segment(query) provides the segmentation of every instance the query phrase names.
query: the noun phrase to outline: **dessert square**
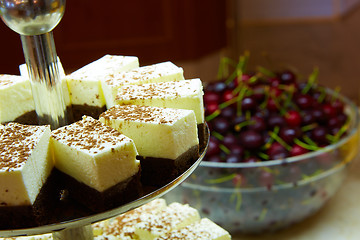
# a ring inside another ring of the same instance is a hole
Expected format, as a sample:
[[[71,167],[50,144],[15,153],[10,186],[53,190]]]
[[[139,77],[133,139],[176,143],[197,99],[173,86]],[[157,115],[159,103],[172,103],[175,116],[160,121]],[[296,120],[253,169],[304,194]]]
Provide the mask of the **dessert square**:
[[[200,148],[201,150],[205,145],[205,123],[204,114],[203,91],[202,81],[197,78],[195,79],[185,80],[181,81],[165,82],[153,83],[137,85],[126,85],[119,88],[115,100],[115,105],[143,105],[159,107],[173,108],[193,110],[195,114],[197,123]]]
[[[48,181],[55,165],[52,160],[49,146],[50,138],[50,126],[36,126],[24,125],[16,123],[8,123],[0,126],[0,223],[1,229],[12,228],[32,227],[40,224],[49,212],[47,206],[51,206],[51,200],[53,187],[49,187]]]
[[[118,73],[139,67],[139,61],[137,57],[132,56],[110,55],[105,55],[99,59],[86,65],[85,66],[66,76],[66,78],[69,90],[75,121],[81,120],[82,116],[86,115],[98,118],[100,113],[106,110],[106,105],[105,100],[101,86],[101,80]]]
[[[175,178],[199,158],[199,144],[195,116],[194,112],[191,110],[164,108],[136,105],[116,105],[100,115],[100,121],[124,134],[133,140],[139,153],[139,159],[141,160],[142,176],[142,182],[148,185],[161,185],[167,183]]]
[[[183,228],[187,226],[200,220],[200,216],[197,210],[193,208],[186,204],[182,204],[174,202],[167,206],[167,207],[156,214],[143,214],[140,221],[135,225],[135,233],[139,239],[146,239],[151,240],[156,238],[167,233],[168,232]]]
[[[55,166],[63,175],[62,177],[70,196],[94,211],[100,211],[118,206],[123,203],[130,201],[136,198],[141,194],[140,173],[140,162],[136,159],[137,151],[134,142],[126,136],[94,119],[88,116],[84,116],[82,120],[61,128],[52,131],[52,144],[54,152]]]
[[[31,87],[29,80],[18,75],[0,74],[0,122],[3,123],[14,121],[25,124],[37,124],[37,116],[35,112],[35,108],[34,101],[32,96]]]
[[[183,228],[178,229],[168,232],[162,236],[156,238],[155,240],[180,239],[193,240],[205,239],[208,240],[230,240],[231,238],[230,234],[225,230],[207,218],[204,218],[199,221],[189,225]]]
[[[101,83],[102,88],[105,96],[107,110],[108,109],[115,105],[115,99],[117,92],[118,88],[124,85],[135,85],[147,83],[160,82],[176,81],[180,80],[184,80],[183,69],[168,61],[147,66],[140,67],[127,72],[125,72],[105,77]]]
[[[101,222],[93,225],[95,239],[101,240],[105,238],[106,239],[118,239],[127,240],[136,239],[135,232],[135,225],[140,221],[143,214],[158,214],[161,210],[165,209],[167,205],[165,199],[155,199],[150,202],[139,207],[135,209],[120,215],[116,218]]]

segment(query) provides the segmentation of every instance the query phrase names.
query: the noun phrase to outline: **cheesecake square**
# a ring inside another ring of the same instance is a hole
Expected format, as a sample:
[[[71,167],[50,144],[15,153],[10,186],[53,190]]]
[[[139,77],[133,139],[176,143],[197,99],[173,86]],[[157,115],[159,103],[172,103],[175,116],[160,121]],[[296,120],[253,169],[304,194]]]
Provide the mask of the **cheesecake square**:
[[[167,207],[156,214],[143,214],[140,221],[135,225],[135,233],[139,239],[144,239],[151,240],[163,235],[171,231],[183,228],[187,226],[200,220],[200,216],[197,210],[191,207],[187,204],[182,204],[175,202],[167,206]]]
[[[206,144],[205,118],[204,114],[203,91],[203,86],[201,80],[198,78],[180,81],[166,82],[153,83],[137,85],[126,85],[119,88],[115,100],[115,105],[142,105],[166,108],[172,108],[193,110],[195,114],[198,130],[200,149],[204,148]]]
[[[133,56],[111,55],[108,54],[86,65],[66,76],[66,79],[70,94],[74,117],[75,121],[81,120],[83,115],[91,116],[97,119],[100,113],[106,110],[106,105],[104,95],[101,86],[101,80],[113,75],[139,67],[139,62],[138,58]]]
[[[93,224],[94,235],[94,239],[116,239],[129,240],[136,239],[135,230],[135,225],[140,221],[143,214],[157,214],[161,211],[167,207],[166,200],[159,198],[152,201],[137,208],[120,215],[112,219],[100,222],[100,223]]]
[[[51,140],[54,153],[55,167],[61,172],[65,188],[69,192],[69,196],[96,212],[101,211],[115,207],[139,197],[141,193],[140,172],[140,162],[136,158],[138,153],[133,141],[124,135],[115,130],[88,116],[84,116],[83,119],[67,126],[62,127],[52,131]]]
[[[29,227],[33,227],[42,224],[46,219],[47,214],[51,214],[50,209],[55,194],[52,190],[56,189],[49,185],[48,181],[54,168],[54,164],[51,156],[50,147],[50,126],[37,126],[25,125],[10,122],[4,125],[0,125],[0,222],[1,229],[9,229]]]
[[[198,159],[199,155],[199,143],[197,135],[197,129],[194,111],[190,110],[165,108],[137,105],[116,105],[100,115],[100,121],[122,133],[133,140],[139,153],[139,158],[141,162],[142,174],[142,182],[151,185],[159,186],[165,184],[174,179]]]
[[[183,228],[173,230],[167,233],[162,236],[156,238],[155,240],[180,239],[193,240],[205,239],[208,240],[231,240],[231,235],[227,231],[216,224],[208,218],[202,218],[201,220],[193,223]]]
[[[183,70],[181,67],[177,67],[176,65],[169,61],[165,62],[144,66],[125,72],[108,76],[101,81],[101,85],[103,90],[106,102],[106,107],[108,109],[115,105],[115,99],[117,92],[118,88],[124,85],[135,85],[147,83],[160,82],[176,81],[180,80],[184,80]]]
[[[0,122],[5,123],[14,121],[25,124],[38,124],[37,117],[35,110],[35,107],[31,89],[30,81],[27,79],[18,75],[0,74]]]

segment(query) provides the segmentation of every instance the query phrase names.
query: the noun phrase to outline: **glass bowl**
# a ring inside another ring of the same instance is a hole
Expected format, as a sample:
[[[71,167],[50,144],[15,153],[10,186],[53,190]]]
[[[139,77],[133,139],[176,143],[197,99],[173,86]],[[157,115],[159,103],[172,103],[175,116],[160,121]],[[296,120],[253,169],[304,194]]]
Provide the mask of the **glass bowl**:
[[[233,234],[238,233],[258,233],[278,230],[300,221],[312,215],[320,209],[326,201],[330,199],[340,187],[347,174],[348,165],[358,156],[359,134],[359,115],[357,106],[347,98],[341,97],[345,104],[347,113],[350,118],[350,126],[347,135],[337,142],[315,151],[291,158],[251,163],[223,163],[202,161],[199,166],[189,178],[171,192],[165,195],[165,199],[170,202],[177,201],[189,204],[199,210],[203,217],[209,218]]]

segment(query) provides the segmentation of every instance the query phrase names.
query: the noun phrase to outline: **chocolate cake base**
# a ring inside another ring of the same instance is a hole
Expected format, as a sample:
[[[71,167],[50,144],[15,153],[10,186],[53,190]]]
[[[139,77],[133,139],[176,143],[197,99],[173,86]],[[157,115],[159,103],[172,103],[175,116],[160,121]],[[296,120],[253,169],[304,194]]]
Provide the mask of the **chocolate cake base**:
[[[35,110],[28,112],[18,117],[13,121],[10,122],[15,122],[27,125],[39,125],[39,121]],[[71,106],[67,106],[66,109],[67,112],[66,113],[68,119],[65,120],[69,123],[69,124],[74,122],[74,120]],[[4,122],[3,124],[5,124]]]
[[[15,229],[33,227],[37,226],[37,223],[34,215],[32,206],[4,206],[0,207],[0,230]]]
[[[138,159],[140,160],[141,170],[142,171],[141,178],[142,183],[148,186],[163,186],[168,183],[169,183],[181,174],[191,166],[199,157],[199,146],[197,145],[192,147],[187,151],[181,155],[176,159],[159,158],[139,156]]]
[[[54,168],[48,178],[46,182],[43,186],[34,203],[33,208],[34,214],[38,225],[43,225],[47,224],[54,223],[64,220],[62,216],[58,214],[58,209],[61,208],[61,201],[63,201],[61,193],[64,188],[61,177],[60,171]]]
[[[11,229],[28,228],[38,226],[49,223],[49,218],[52,214],[57,205],[58,201],[57,186],[58,186],[56,174],[53,170],[43,186],[40,191],[33,205],[23,206],[0,206],[0,229]]]
[[[59,171],[61,180],[65,188],[68,192],[68,196],[70,200],[74,200],[88,208],[94,213],[96,213],[111,209],[117,207],[134,200],[142,196],[142,187],[140,179],[140,171],[136,174],[130,178],[124,181],[119,183],[103,192],[100,192],[90,187],[85,184],[80,182],[68,175]]]
[[[34,109],[33,111],[28,112],[18,117],[13,121],[18,123],[30,125],[38,125],[38,121],[36,113]]]
[[[86,104],[82,105],[72,105],[73,115],[74,121],[78,121],[82,119],[83,115],[91,116],[92,117],[96,119],[98,119],[100,114],[106,111],[106,106],[100,107],[91,106]]]

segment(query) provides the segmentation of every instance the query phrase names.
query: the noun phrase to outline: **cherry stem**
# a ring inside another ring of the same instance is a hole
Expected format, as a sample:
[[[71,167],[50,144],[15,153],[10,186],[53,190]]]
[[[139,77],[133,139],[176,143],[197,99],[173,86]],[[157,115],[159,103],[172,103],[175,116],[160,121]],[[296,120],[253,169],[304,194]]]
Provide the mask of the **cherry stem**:
[[[289,151],[291,151],[292,147],[288,144],[276,134],[275,133],[270,131],[269,134],[271,138],[272,138],[279,143]]]
[[[215,131],[212,131],[211,134],[213,136],[219,140],[222,141],[224,138],[225,137],[221,134]]]
[[[313,71],[310,75],[307,82],[306,86],[302,89],[302,93],[305,94],[312,88],[317,81],[318,76],[319,72],[319,70],[316,66]]]
[[[207,116],[206,117],[206,121],[208,122],[212,120],[217,117],[217,116],[221,114],[221,111],[219,110],[215,110],[214,112]]]
[[[222,144],[220,144],[219,147],[225,154],[230,154],[231,152],[231,150],[224,145]]]
[[[294,143],[305,149],[312,151],[317,151],[315,150],[321,149],[319,147],[312,145],[307,144],[298,139],[294,139]]]

